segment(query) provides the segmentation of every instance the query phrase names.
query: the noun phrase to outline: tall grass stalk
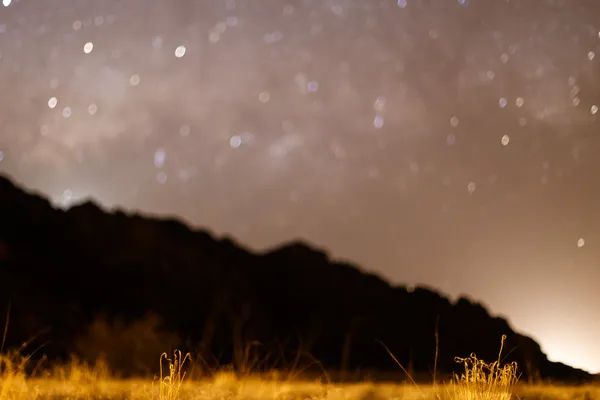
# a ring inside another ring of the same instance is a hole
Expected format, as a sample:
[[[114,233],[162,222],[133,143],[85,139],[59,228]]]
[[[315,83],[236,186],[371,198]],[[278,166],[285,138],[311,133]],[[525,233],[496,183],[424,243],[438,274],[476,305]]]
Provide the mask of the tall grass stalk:
[[[179,398],[181,387],[186,374],[184,370],[184,366],[187,361],[191,361],[191,354],[187,353],[184,357],[179,349],[174,351],[173,359],[169,358],[166,352],[161,354],[160,363],[159,400],[178,400]],[[163,364],[166,360],[167,364],[168,362],[169,373],[166,377],[163,372]]]
[[[489,364],[484,361],[477,358],[475,354],[471,354],[468,358],[455,357],[455,361],[464,364],[465,372],[459,376],[456,373],[447,393],[450,398],[464,400],[510,400],[515,386],[519,379],[516,362],[501,365],[501,356],[506,338],[506,335],[502,335],[500,351],[497,360]]]

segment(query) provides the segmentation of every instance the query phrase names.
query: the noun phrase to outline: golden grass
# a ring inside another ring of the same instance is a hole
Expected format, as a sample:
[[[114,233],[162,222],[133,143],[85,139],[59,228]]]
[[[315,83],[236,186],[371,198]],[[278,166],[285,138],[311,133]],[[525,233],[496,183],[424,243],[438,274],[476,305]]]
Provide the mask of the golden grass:
[[[503,338],[498,360],[488,364],[473,355],[468,358],[457,358],[456,361],[464,365],[465,371],[446,384],[441,386],[429,385],[418,387],[412,384],[378,383],[339,384],[296,380],[276,380],[250,374],[240,377],[231,371],[220,371],[210,378],[192,380],[186,375],[192,361],[190,355],[175,351],[170,358],[165,352],[159,357],[159,376],[154,380],[120,380],[112,378],[103,362],[90,365],[74,360],[66,366],[52,369],[45,373],[27,377],[24,368],[28,360],[15,353],[0,357],[0,400],[98,400],[102,399],[161,400],[360,400],[504,400],[515,399],[600,400],[600,386],[568,387],[519,385],[516,364],[501,365],[500,356],[502,352]]]
[[[439,398],[433,386],[422,386],[419,390],[408,384],[379,384],[371,383],[349,384],[326,384],[310,382],[286,382],[268,381],[252,378],[238,379],[228,374],[221,377],[218,373],[214,379],[202,381],[184,381],[178,388],[176,399],[181,400],[291,400],[295,399],[328,400],[415,400]],[[108,399],[161,400],[160,388],[148,380],[108,380],[96,383],[73,383],[68,381],[36,378],[12,386],[8,392],[0,394],[2,400],[56,399],[85,400]],[[577,387],[522,386],[514,389],[515,398],[528,399],[561,399],[600,400],[600,387]],[[461,396],[450,398],[460,400]]]
[[[453,399],[476,400],[510,400],[513,395],[513,390],[519,379],[516,362],[501,365],[501,357],[506,338],[503,334],[500,349],[497,360],[488,364],[484,361],[477,358],[478,357],[474,354],[467,358],[456,357],[456,362],[464,364],[465,372],[460,375],[456,375],[449,385],[445,387],[445,397],[449,397]]]
[[[416,389],[413,385],[388,383],[384,384],[367,383],[351,384],[326,384],[310,382],[276,382],[250,378],[240,379],[220,378],[218,373],[214,379],[203,381],[186,381],[180,386],[177,399],[182,400],[308,400],[418,400],[439,398],[433,386],[429,385]],[[6,396],[2,392],[0,399],[21,400],[51,400],[98,400],[103,399],[160,400],[160,389],[149,380],[108,380],[98,384],[87,383],[83,384],[76,384],[66,381],[47,379],[33,379],[26,382],[25,387],[15,388]],[[592,386],[578,387],[529,386],[516,386],[514,393],[515,399],[532,400],[600,400],[600,388]],[[461,400],[460,396],[452,399]]]
[[[175,349],[173,359],[168,358],[167,353],[162,353],[160,359],[160,369],[159,392],[159,396],[160,400],[178,400],[183,382],[186,374],[184,370],[185,362],[191,360],[191,354],[189,353],[182,357],[181,351]],[[163,373],[163,360],[168,362],[169,375],[164,377]]]
[[[26,380],[26,376],[24,372],[25,363],[17,358],[15,354],[12,353],[4,355],[0,355],[0,400],[16,399],[19,398],[20,394],[28,390],[28,386]]]

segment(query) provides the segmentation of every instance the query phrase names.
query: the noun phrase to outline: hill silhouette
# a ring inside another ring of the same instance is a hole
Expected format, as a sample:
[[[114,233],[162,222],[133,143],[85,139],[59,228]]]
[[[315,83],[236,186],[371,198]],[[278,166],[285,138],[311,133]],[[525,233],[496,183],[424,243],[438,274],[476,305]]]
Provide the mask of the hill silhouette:
[[[501,335],[506,335],[505,361],[517,361],[524,378],[576,382],[591,381],[593,375],[560,363],[550,362],[535,341],[514,331],[506,320],[490,315],[486,308],[464,296],[453,302],[431,289],[396,286],[351,264],[331,261],[326,252],[297,241],[263,253],[248,251],[229,238],[217,238],[207,231],[194,230],[174,219],[156,219],[117,211],[108,213],[89,201],[66,211],[55,209],[46,198],[19,188],[10,178],[0,176],[0,310],[11,310],[7,344],[17,346],[30,337],[47,344],[39,351],[51,359],[64,360],[72,354],[91,361],[104,353],[112,369],[126,376],[154,372],[159,353],[179,346],[202,356],[206,367],[231,363],[237,370],[296,369],[312,356],[329,371],[340,371],[340,378],[364,377],[376,373],[401,372],[380,342],[384,343],[407,369],[431,377],[436,347],[436,326],[439,339],[438,376],[460,369],[453,357],[466,357],[473,352],[489,362],[497,359]]]

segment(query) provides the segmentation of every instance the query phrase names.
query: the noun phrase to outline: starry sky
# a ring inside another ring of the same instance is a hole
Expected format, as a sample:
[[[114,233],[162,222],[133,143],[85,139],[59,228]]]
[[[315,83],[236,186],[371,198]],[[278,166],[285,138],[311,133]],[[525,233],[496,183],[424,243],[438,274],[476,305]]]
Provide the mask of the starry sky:
[[[426,284],[454,297],[463,293],[486,304],[491,312],[507,317],[514,328],[538,339],[550,358],[600,373],[600,210],[600,19],[600,2],[593,0],[3,0],[0,9],[0,170],[30,189],[47,194],[57,206],[66,207],[90,197],[107,208],[117,207],[159,215],[177,215],[193,225],[231,236],[255,250],[267,249],[299,237],[328,250],[332,257],[355,262],[397,283]]]

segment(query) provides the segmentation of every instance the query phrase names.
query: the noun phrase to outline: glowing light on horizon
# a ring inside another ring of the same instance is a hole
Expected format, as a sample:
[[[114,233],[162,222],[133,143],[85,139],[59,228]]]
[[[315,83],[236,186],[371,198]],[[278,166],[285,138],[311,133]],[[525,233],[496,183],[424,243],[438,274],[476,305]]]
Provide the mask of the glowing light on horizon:
[[[82,203],[89,199],[88,196],[81,193],[77,193],[70,189],[66,189],[58,196],[53,197],[52,202],[54,206],[65,210]]]
[[[576,368],[578,368],[593,374],[600,373],[600,369],[597,369],[597,363],[593,356],[585,349],[583,344],[581,347],[573,346],[572,344],[574,340],[572,338],[564,339],[561,336],[560,340],[537,340],[540,344],[543,350],[547,355],[549,361],[556,362],[560,362]],[[565,330],[564,333],[567,334],[569,330]],[[564,344],[568,342],[568,346]],[[584,343],[582,340],[580,343]]]

